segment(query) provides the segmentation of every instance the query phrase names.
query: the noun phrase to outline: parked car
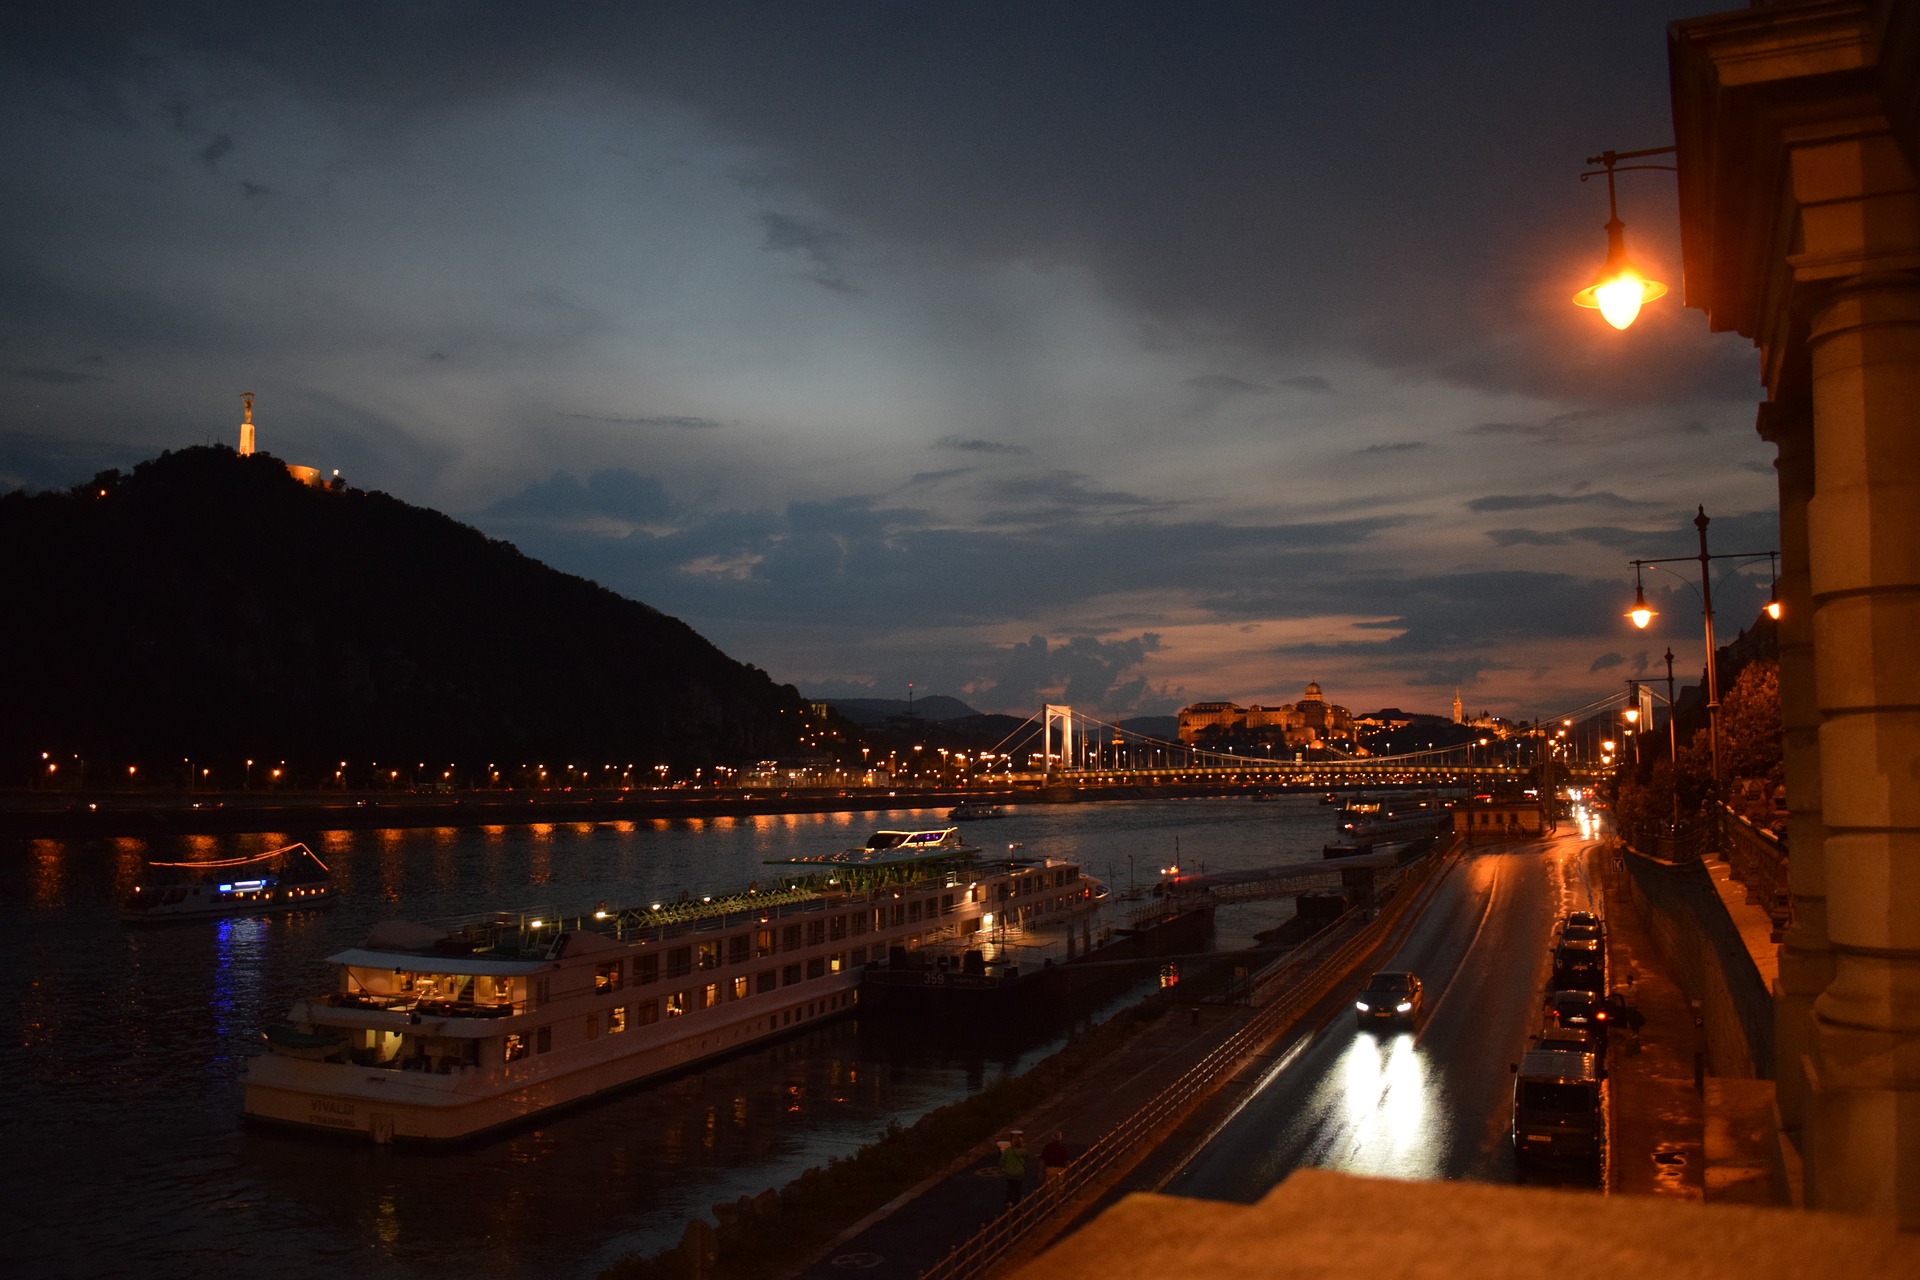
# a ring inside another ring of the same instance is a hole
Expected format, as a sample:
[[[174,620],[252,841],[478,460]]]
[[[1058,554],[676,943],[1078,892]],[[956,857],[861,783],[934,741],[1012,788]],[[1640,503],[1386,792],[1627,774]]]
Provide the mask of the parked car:
[[[1593,939],[1568,940],[1563,938],[1553,953],[1550,988],[1554,990],[1576,990],[1604,993],[1608,988],[1606,956],[1603,943]]]
[[[1582,990],[1559,990],[1552,993],[1547,1006],[1548,1026],[1588,1032],[1595,1037],[1600,1051],[1604,1053],[1606,1047],[1609,1015],[1603,994]]]
[[[1570,913],[1562,919],[1557,930],[1561,943],[1581,940],[1604,941],[1604,925],[1599,916],[1592,912],[1579,911]]]
[[[1359,1025],[1363,1027],[1383,1024],[1415,1027],[1423,1013],[1423,989],[1419,977],[1408,972],[1379,972],[1374,975],[1360,995],[1355,1005]]]

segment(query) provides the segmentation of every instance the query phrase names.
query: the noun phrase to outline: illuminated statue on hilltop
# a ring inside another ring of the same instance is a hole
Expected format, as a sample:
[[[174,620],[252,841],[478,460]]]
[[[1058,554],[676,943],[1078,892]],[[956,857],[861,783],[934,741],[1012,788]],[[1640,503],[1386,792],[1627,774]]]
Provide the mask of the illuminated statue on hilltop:
[[[252,418],[253,393],[249,391],[242,394],[244,417],[241,425],[238,451],[241,456],[251,456],[255,450],[255,429]]]

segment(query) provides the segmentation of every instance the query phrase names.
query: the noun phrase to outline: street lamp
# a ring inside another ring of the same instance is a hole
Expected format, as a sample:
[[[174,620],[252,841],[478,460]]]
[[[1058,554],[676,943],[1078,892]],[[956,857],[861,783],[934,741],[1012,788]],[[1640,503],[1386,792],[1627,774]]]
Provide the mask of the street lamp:
[[[1610,218],[1606,226],[1608,241],[1607,258],[1593,284],[1575,294],[1572,301],[1579,306],[1598,309],[1610,325],[1621,331],[1633,323],[1643,305],[1667,294],[1667,284],[1646,277],[1631,263],[1624,248],[1624,223],[1618,218],[1614,178],[1616,168],[1678,171],[1674,165],[1618,165],[1619,160],[1674,153],[1674,146],[1624,152],[1604,151],[1601,156],[1587,158],[1586,164],[1604,164],[1604,169],[1581,173],[1581,181],[1604,173],[1607,180]]]
[[[1710,521],[1701,506],[1693,522],[1698,533],[1699,551],[1692,556],[1640,559],[1630,561],[1636,572],[1636,605],[1627,615],[1638,628],[1645,629],[1655,612],[1645,605],[1640,585],[1642,568],[1646,566],[1697,560],[1700,565],[1705,650],[1705,679],[1708,702],[1711,780],[1717,785],[1720,775],[1718,744],[1718,720],[1720,705],[1718,696],[1710,569],[1711,561],[1719,559],[1753,560],[1765,556],[1773,565],[1778,551],[1712,554],[1708,551],[1707,532]],[[1770,617],[1779,618],[1777,587],[1771,593],[1767,611]],[[1669,650],[1669,680],[1671,685],[1671,658]],[[1671,723],[1671,695],[1669,699]]]

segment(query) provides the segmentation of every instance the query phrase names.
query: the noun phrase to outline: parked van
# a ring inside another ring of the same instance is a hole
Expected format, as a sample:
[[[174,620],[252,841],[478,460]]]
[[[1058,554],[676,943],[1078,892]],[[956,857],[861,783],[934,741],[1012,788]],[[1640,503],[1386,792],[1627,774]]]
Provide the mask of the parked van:
[[[1573,1159],[1598,1162],[1605,1150],[1607,1094],[1603,1071],[1598,1056],[1567,1043],[1550,1040],[1525,1052],[1512,1069],[1515,1076],[1512,1115],[1512,1139],[1517,1160],[1523,1164],[1536,1159]]]

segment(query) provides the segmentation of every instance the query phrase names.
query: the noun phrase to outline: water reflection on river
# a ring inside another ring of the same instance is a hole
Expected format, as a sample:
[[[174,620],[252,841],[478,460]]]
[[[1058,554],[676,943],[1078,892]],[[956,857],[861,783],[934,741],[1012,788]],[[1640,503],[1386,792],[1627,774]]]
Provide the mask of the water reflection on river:
[[[347,1274],[372,1277],[590,1275],[624,1251],[664,1246],[714,1203],[756,1193],[869,1141],[891,1119],[910,1121],[1050,1052],[1071,1028],[1001,1025],[911,1031],[844,1020],[559,1117],[470,1150],[425,1155],[241,1127],[235,1083],[264,1023],[281,1019],[292,999],[328,984],[324,955],[357,942],[376,921],[541,907],[571,911],[735,888],[768,876],[765,859],[845,847],[879,826],[934,825],[937,812],[903,811],[410,831],[306,832],[179,840],[21,841],[0,845],[0,920],[8,936],[0,978],[21,1019],[1,1062],[14,1103],[0,1112],[7,1148],[7,1202],[24,1218],[5,1246],[18,1275],[201,1277],[272,1273],[279,1280]],[[1019,841],[1031,852],[1074,858],[1121,890],[1179,856],[1188,868],[1231,869],[1313,858],[1331,833],[1330,812],[1305,799],[1263,804],[1185,801],[1027,807],[967,833],[988,849]],[[146,859],[230,856],[304,838],[333,869],[341,902],[327,913],[124,928],[114,914]],[[1275,902],[1222,913],[1221,941],[1236,944],[1285,918],[1290,905]]]

